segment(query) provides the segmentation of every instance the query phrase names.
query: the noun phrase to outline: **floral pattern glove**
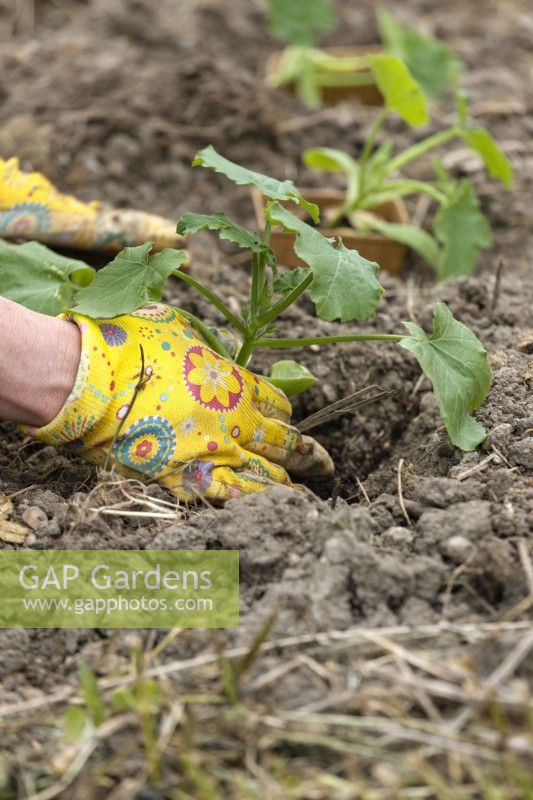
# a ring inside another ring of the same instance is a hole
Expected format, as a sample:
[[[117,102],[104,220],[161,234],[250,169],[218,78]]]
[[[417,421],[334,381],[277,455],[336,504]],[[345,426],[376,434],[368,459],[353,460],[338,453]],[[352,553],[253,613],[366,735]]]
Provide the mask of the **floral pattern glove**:
[[[155,215],[129,209],[105,209],[97,202],[84,203],[71,196],[60,193],[46,177],[39,172],[27,173],[20,170],[18,159],[14,158],[5,161],[0,158],[0,237],[18,240],[36,240],[56,247],[70,247],[87,250],[117,251],[124,247],[142,244],[147,241],[153,241],[155,250],[179,246],[183,239],[175,233],[175,223]]]
[[[292,484],[288,472],[298,476],[322,476],[333,472],[332,460],[322,446],[290,425],[291,406],[283,393],[264,380],[220,356],[208,347],[196,329],[172,307],[155,303],[130,315],[96,321],[74,313],[62,315],[79,326],[82,342],[81,360],[75,385],[64,407],[53,421],[39,429],[25,429],[40,441],[54,444],[77,442],[88,460],[98,464],[111,460],[122,473],[160,481],[180,499],[193,500],[201,496],[221,500],[265,489],[273,483]]]

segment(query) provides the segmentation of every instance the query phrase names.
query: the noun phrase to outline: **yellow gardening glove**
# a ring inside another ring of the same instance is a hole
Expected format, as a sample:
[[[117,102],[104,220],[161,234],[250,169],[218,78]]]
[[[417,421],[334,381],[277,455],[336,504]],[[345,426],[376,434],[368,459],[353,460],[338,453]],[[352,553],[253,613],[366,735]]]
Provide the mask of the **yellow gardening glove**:
[[[75,441],[81,445],[83,456],[96,464],[110,459],[122,473],[139,477],[137,473],[159,481],[182,500],[194,500],[201,496],[221,500],[265,489],[273,483],[291,484],[288,472],[301,476],[329,475],[333,470],[332,460],[320,444],[289,425],[291,407],[283,392],[211,350],[190,323],[171,307],[158,304],[147,306],[131,315],[96,321],[74,313],[63,315],[77,324],[81,332],[82,352],[76,383],[63,409],[51,423],[39,429],[25,429],[40,441],[55,444]]]
[[[71,196],[60,193],[45,176],[38,172],[28,173],[20,171],[17,157],[5,161],[0,158],[0,237],[17,240],[37,240],[52,246],[91,250],[117,251],[126,246],[138,245],[148,241],[154,242],[154,249],[180,246],[184,239],[175,233],[175,222],[154,215],[129,209],[103,209],[98,202],[83,203]]]

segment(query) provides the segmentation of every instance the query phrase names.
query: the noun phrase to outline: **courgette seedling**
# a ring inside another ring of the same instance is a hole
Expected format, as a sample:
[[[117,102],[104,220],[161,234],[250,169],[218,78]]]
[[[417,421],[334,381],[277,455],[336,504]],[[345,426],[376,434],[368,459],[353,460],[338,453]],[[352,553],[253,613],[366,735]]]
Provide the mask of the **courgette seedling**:
[[[479,201],[472,184],[467,178],[456,179],[446,171],[438,159],[432,161],[435,176],[433,180],[414,180],[404,176],[402,171],[416,160],[427,158],[432,152],[453,140],[461,140],[482,159],[489,174],[509,189],[513,183],[513,173],[511,165],[489,132],[469,123],[467,98],[458,92],[456,121],[449,127],[429,135],[403,151],[395,151],[393,139],[387,137],[377,146],[376,141],[389,115],[395,111],[408,125],[415,127],[426,124],[429,118],[426,97],[421,87],[397,56],[382,54],[370,58],[385,105],[377,114],[358,160],[337,149],[319,147],[306,150],[303,155],[304,164],[316,169],[343,173],[346,179],[345,201],[326,222],[332,229],[347,220],[355,229],[374,231],[412,248],[435,270],[440,280],[471,274],[476,267],[481,249],[491,245],[491,231],[488,221],[481,211]],[[385,221],[373,209],[398,198],[418,194],[427,194],[436,206],[430,233],[415,225]]]
[[[324,92],[332,89],[362,87],[375,84],[376,80],[367,54],[359,47],[352,53],[336,50],[328,51],[315,47],[318,35],[334,28],[335,18],[330,0],[293,0],[289,3],[284,0],[267,0],[268,21],[270,33],[285,42],[286,46],[278,61],[278,67],[267,77],[272,86],[293,86],[298,97],[311,108],[318,108],[324,100]],[[401,23],[385,10],[378,10],[377,15],[382,50],[403,60],[409,70],[430,98],[440,101],[447,89],[455,87],[463,65],[448,45],[421,31]]]
[[[453,443],[464,450],[472,450],[486,437],[486,431],[469,413],[481,405],[490,389],[491,375],[486,352],[472,331],[455,319],[445,304],[436,304],[432,332],[429,336],[414,322],[406,322],[407,333],[350,333],[329,336],[279,337],[276,333],[276,319],[305,293],[309,295],[320,318],[327,321],[362,322],[374,316],[383,291],[378,279],[378,265],[361,257],[357,251],[347,249],[340,240],[325,237],[284,205],[291,202],[301,207],[318,223],[318,208],[305,199],[290,180],[279,181],[231,162],[208,145],[196,155],[192,165],[213,169],[239,185],[253,186],[269,198],[265,211],[265,224],[262,236],[239,225],[221,211],[210,214],[185,213],[179,220],[176,231],[182,235],[208,229],[250,252],[251,284],[249,297],[239,314],[234,313],[215,292],[190,273],[179,269],[186,257],[184,252],[168,249],[151,256],[151,244],[125,249],[108,265],[94,275],[87,271],[82,278],[89,285],[77,291],[73,305],[65,292],[64,308],[74,305],[76,311],[96,319],[108,318],[133,312],[145,304],[160,301],[166,279],[171,275],[183,281],[209,301],[241,337],[242,343],[235,359],[238,365],[248,366],[256,349],[292,350],[301,347],[363,341],[394,342],[413,354],[432,383],[443,419]],[[50,307],[56,313],[61,275],[70,283],[69,269],[59,270],[53,265],[53,252],[47,262],[35,256],[34,271],[40,291],[33,295],[31,274],[26,270],[25,285],[21,287],[15,246],[2,244],[0,248],[0,293],[45,311]],[[269,241],[273,225],[295,233],[295,251],[306,266],[280,275]],[[290,394],[302,391],[315,381],[310,373],[294,362],[286,360],[274,366],[270,380]],[[232,357],[216,333],[187,311],[181,310],[219,355]],[[52,279],[48,298],[43,292],[45,271]],[[18,248],[24,258],[28,259],[27,244]],[[80,264],[73,264],[72,273],[79,275]]]

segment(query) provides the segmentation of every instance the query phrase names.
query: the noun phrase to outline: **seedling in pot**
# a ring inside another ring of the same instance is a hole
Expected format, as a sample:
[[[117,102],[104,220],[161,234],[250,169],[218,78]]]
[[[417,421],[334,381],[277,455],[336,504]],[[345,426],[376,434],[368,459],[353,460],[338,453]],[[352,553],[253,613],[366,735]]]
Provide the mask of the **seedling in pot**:
[[[489,174],[508,188],[513,184],[513,172],[510,164],[487,129],[472,126],[469,120],[467,100],[463,95],[457,94],[457,118],[453,125],[430,135],[401,152],[395,151],[393,139],[387,137],[377,146],[377,139],[389,115],[395,112],[410,126],[419,127],[429,121],[426,96],[403,62],[394,55],[382,54],[369,58],[386,105],[377,115],[358,160],[339,150],[328,148],[307,149],[303,155],[304,164],[317,169],[344,173],[346,180],[345,198],[327,219],[327,227],[333,229],[346,222],[359,231],[373,231],[397,243],[411,247],[435,270],[440,280],[471,274],[476,267],[481,250],[491,245],[490,225],[482,212],[473,186],[467,178],[456,179],[445,170],[440,161],[433,160],[434,178],[430,180],[412,180],[402,174],[404,169],[417,160],[428,157],[437,149],[454,140],[462,140],[482,159]],[[406,222],[392,222],[382,218],[380,211],[384,204],[399,203],[404,196],[427,194],[436,206],[431,233]]]
[[[367,47],[318,49],[315,44],[319,33],[331,30],[335,22],[330,0],[291,0],[290,4],[283,0],[266,0],[270,33],[286,43],[286,49],[269,61],[268,82],[274,86],[283,86],[294,91],[300,99],[313,109],[325,102],[334,104],[354,97],[367,105],[381,105],[382,98],[368,58],[376,52],[386,52],[401,58],[430,98],[440,100],[448,87],[455,87],[462,65],[448,45],[417,29],[402,24],[385,10],[378,11],[377,16],[382,46]]]
[[[481,405],[489,391],[491,375],[486,352],[472,331],[454,317],[444,304],[436,304],[432,333],[428,335],[417,324],[406,322],[407,332],[389,334],[376,332],[299,338],[276,336],[276,319],[305,293],[309,295],[320,318],[327,321],[362,322],[374,316],[383,291],[378,279],[378,265],[363,258],[357,251],[346,248],[341,241],[325,237],[282,204],[290,202],[305,209],[314,221],[318,223],[318,208],[305,199],[291,181],[279,181],[230,162],[209,146],[197,153],[192,165],[214,169],[239,185],[253,186],[269,198],[262,237],[234,222],[222,211],[211,214],[185,213],[178,222],[177,233],[193,234],[202,229],[215,230],[222,239],[228,240],[250,252],[251,284],[249,297],[238,315],[229,309],[220,297],[193,275],[180,269],[185,257],[183,252],[168,249],[151,256],[151,243],[135,248],[125,248],[111,263],[96,274],[86,273],[83,280],[90,284],[76,293],[74,305],[77,312],[99,319],[133,312],[144,304],[160,300],[166,277],[173,276],[182,280],[211,303],[243,340],[234,361],[247,367],[257,349],[291,350],[302,347],[360,341],[395,342],[413,354],[432,383],[445,425],[454,444],[465,450],[472,450],[486,437],[486,431],[469,413]],[[276,225],[295,234],[295,250],[306,266],[283,274],[278,273],[275,256],[269,245],[272,230]],[[27,274],[27,285],[21,288],[12,277],[17,274],[17,258],[12,246],[6,255],[4,244],[0,249],[0,292],[17,300],[32,301],[31,277]],[[315,381],[309,372],[294,362],[285,360],[274,365],[270,381],[291,395],[308,388]],[[216,333],[187,311],[182,310],[218,354],[232,357]],[[58,278],[52,252],[49,263],[35,257],[35,279],[42,290],[43,272]],[[35,301],[45,311],[42,291]],[[50,290],[54,298],[61,295],[56,285]],[[65,294],[65,309],[71,303]],[[63,273],[69,282],[68,268]]]

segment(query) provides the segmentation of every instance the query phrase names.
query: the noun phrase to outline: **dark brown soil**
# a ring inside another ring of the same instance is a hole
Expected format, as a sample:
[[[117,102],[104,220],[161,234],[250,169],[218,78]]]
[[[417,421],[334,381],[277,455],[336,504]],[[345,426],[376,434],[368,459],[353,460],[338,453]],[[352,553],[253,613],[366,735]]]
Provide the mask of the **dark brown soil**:
[[[421,624],[445,619],[477,622],[497,619],[530,592],[518,541],[533,542],[533,362],[531,193],[533,186],[531,138],[533,101],[531,90],[533,16],[521,0],[436,4],[413,0],[401,12],[406,22],[421,23],[452,44],[469,68],[465,78],[476,120],[489,126],[516,167],[516,187],[510,194],[488,180],[475,161],[458,144],[446,158],[457,174],[468,173],[476,185],[494,231],[494,247],[482,257],[478,275],[436,287],[413,257],[404,282],[383,276],[386,292],[379,313],[367,328],[393,333],[410,317],[429,327],[434,300],[448,302],[455,316],[474,329],[489,351],[495,379],[489,399],[475,416],[490,430],[486,445],[466,455],[451,446],[441,425],[434,397],[410,355],[393,345],[343,345],[298,356],[319,378],[319,384],[294,405],[297,420],[371,383],[390,392],[384,400],[315,430],[332,454],[339,471],[330,485],[299,494],[282,488],[227,504],[224,510],[195,512],[181,523],[128,521],[86,513],[87,497],[96,484],[96,472],[69,453],[26,443],[10,425],[1,425],[0,492],[16,493],[17,519],[29,507],[42,508],[48,521],[31,534],[27,545],[37,548],[239,548],[242,568],[242,628],[227,637],[247,642],[262,620],[277,609],[277,631],[308,632],[355,625]],[[264,87],[262,67],[274,44],[265,34],[260,3],[233,0],[230,7],[209,1],[97,0],[88,3],[38,3],[36,24],[8,9],[0,13],[0,158],[20,154],[23,166],[44,171],[65,190],[118,205],[136,206],[176,219],[184,210],[226,211],[252,226],[254,213],[246,190],[233,187],[220,176],[188,166],[195,152],[209,142],[229,157],[261,171],[308,185],[318,179],[299,165],[299,155],[306,145],[331,145],[358,153],[375,111],[355,106],[308,112],[295,99]],[[0,631],[1,698],[14,701],[71,680],[81,652],[94,660],[106,631]],[[234,250],[206,234],[190,241],[194,273],[213,280],[228,302],[236,305],[245,293],[249,274]],[[375,42],[374,2],[342,3],[342,24],[332,41],[349,44]],[[296,335],[338,331],[338,325],[317,321],[305,301],[286,316],[282,327]],[[182,285],[171,285],[166,298],[209,319],[212,312]],[[167,657],[190,655],[203,641],[200,634],[167,649]],[[389,127],[402,143],[415,137],[396,122]],[[454,113],[446,106],[434,116],[440,125]],[[127,633],[112,634],[119,650],[126,647]],[[274,358],[261,355],[254,364],[258,372]],[[495,295],[495,273],[502,263],[501,285]],[[398,469],[402,471],[403,495],[398,492]]]

